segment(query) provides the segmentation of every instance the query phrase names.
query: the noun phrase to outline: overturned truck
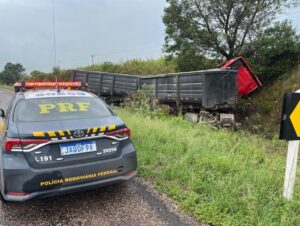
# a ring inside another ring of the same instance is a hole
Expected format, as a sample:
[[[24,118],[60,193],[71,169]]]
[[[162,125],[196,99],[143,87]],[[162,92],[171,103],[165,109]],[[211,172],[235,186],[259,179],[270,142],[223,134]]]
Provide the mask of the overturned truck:
[[[151,87],[150,91],[147,92],[149,96],[158,100],[162,104],[166,104],[174,108],[179,106],[185,109],[193,109],[197,110],[202,109],[212,110],[228,108],[234,106],[239,95],[244,96],[253,91],[261,85],[253,71],[242,57],[230,61],[230,63],[224,64],[217,69],[206,70],[166,74],[150,76],[138,76],[123,74],[76,70],[72,70],[72,81],[81,81],[88,84],[88,90],[103,98],[109,103],[119,103],[136,91],[145,87]]]

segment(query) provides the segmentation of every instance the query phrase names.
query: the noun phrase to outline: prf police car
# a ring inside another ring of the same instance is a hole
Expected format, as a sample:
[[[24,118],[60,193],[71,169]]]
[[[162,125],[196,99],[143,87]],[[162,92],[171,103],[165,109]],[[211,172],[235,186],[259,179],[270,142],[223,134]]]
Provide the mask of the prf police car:
[[[89,189],[129,180],[136,175],[137,161],[135,149],[130,138],[130,131],[119,117],[111,111],[101,99],[91,93],[75,89],[81,86],[80,82],[28,82],[15,84],[16,94],[7,111],[0,110],[2,125],[0,129],[0,188],[3,199],[7,201],[24,201],[29,199],[46,197]]]

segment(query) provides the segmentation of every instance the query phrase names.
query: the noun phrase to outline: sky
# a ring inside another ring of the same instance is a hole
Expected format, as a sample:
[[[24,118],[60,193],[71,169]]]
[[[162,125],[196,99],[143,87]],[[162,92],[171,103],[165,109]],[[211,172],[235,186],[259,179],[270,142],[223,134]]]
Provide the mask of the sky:
[[[107,61],[117,62],[134,58],[159,58],[162,54],[162,48],[164,41],[164,32],[165,28],[162,22],[163,9],[166,5],[166,0],[54,0],[56,49],[57,63],[61,68],[75,68],[92,64],[92,54],[95,63]],[[27,72],[34,70],[51,71],[54,64],[53,14],[52,0],[0,0],[0,70],[7,62],[20,63],[25,67]],[[295,9],[280,17],[279,20],[287,18],[292,20],[300,34],[300,9]]]

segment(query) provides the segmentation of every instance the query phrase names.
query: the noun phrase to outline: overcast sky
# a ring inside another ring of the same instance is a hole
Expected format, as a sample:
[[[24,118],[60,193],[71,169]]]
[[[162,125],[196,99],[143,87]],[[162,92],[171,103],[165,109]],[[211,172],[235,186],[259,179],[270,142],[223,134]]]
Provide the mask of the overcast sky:
[[[57,61],[62,68],[72,68],[91,64],[91,55],[95,55],[95,62],[111,61],[115,62],[132,58],[155,58],[160,56],[163,43],[164,43],[164,26],[161,20],[163,12],[163,9],[166,5],[165,0],[55,0],[55,12]],[[1,31],[0,40],[0,68],[3,68],[6,62],[21,63],[27,69],[27,73],[33,70],[51,71],[54,61],[52,18],[52,0],[0,0],[0,27]],[[300,33],[300,9],[295,9],[287,15],[279,18],[286,18],[291,19]]]

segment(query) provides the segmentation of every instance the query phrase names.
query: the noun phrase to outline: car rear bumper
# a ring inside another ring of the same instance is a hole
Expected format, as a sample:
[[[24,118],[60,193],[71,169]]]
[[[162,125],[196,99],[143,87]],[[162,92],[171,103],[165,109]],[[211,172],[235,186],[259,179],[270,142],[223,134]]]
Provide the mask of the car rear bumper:
[[[91,189],[108,185],[123,182],[132,179],[137,173],[137,159],[135,150],[132,144],[123,149],[121,156],[109,159],[73,165],[39,169],[30,167],[21,152],[6,159],[6,160],[2,170],[3,178],[1,191],[5,200],[10,201],[24,201],[32,199],[54,196],[89,189]]]
[[[137,171],[133,171],[128,174],[129,175],[122,176],[118,176],[101,180],[97,181],[89,182],[81,184],[66,187],[62,187],[49,190],[43,191],[34,192],[30,194],[21,196],[15,195],[11,195],[7,194],[2,197],[7,201],[20,202],[22,202],[33,199],[43,198],[62,195],[70,193],[76,192],[103,187],[109,185],[120,183],[127,181],[131,179],[137,175]]]

